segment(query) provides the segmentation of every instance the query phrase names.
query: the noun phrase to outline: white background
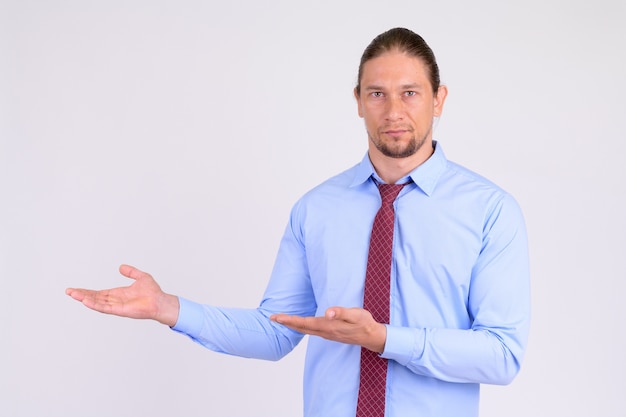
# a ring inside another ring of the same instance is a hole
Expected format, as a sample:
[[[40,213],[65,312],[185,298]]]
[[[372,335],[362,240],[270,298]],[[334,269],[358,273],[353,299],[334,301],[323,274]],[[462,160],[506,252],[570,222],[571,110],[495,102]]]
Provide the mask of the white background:
[[[0,416],[301,416],[301,385],[304,344],[277,364],[214,354],[157,324],[100,315],[64,296],[65,287],[105,288],[127,284],[117,273],[117,265],[128,262],[152,273],[166,291],[217,305],[254,307],[259,303],[292,203],[310,187],[358,162],[366,150],[366,136],[352,96],[360,54],[374,36],[394,26],[405,26],[423,35],[438,57],[443,81],[450,89],[447,106],[434,134],[449,158],[492,179],[516,196],[524,211],[530,237],[532,269],[533,325],[526,360],[518,378],[508,387],[483,386],[482,416],[624,416],[625,340],[625,176],[626,8],[624,1],[308,1],[58,1],[0,0],[0,346]]]

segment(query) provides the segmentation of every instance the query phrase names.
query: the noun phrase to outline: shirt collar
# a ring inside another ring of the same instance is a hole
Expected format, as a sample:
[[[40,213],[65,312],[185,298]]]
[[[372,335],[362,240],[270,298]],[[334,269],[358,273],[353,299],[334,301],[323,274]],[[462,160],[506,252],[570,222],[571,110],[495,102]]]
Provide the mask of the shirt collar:
[[[444,154],[441,145],[434,141],[433,142],[434,151],[430,158],[408,174],[405,178],[399,181],[399,183],[406,182],[409,178],[413,182],[426,194],[430,196],[435,188],[437,181],[447,166],[447,160]],[[370,160],[367,151],[361,162],[356,168],[354,178],[350,186],[352,187],[360,185],[367,181],[373,176],[380,180]]]

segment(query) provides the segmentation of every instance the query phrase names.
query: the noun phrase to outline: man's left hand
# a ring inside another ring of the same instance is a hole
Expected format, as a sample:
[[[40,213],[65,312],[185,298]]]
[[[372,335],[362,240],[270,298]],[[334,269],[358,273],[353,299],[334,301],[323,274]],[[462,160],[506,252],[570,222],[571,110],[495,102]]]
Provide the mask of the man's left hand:
[[[273,314],[270,319],[300,333],[308,334],[343,343],[359,345],[378,353],[383,352],[386,340],[386,326],[375,321],[369,312],[361,308],[332,307],[326,310],[325,317],[305,317],[282,314]]]

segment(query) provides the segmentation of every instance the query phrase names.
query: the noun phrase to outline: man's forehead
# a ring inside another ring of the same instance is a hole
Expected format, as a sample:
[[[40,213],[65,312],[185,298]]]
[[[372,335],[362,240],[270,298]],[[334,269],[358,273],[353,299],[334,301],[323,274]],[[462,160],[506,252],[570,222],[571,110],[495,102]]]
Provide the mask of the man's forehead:
[[[413,57],[387,59],[381,56],[366,63],[363,68],[361,83],[364,89],[371,85],[384,84],[391,82],[405,86],[420,86],[430,82],[428,76],[428,71],[425,65],[421,59]]]

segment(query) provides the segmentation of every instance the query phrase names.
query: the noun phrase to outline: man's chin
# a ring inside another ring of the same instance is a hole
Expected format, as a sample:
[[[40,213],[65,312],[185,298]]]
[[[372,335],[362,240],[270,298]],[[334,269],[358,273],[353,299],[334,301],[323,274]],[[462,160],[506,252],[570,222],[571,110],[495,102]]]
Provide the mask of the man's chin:
[[[384,155],[391,158],[398,159],[406,158],[411,156],[415,154],[420,148],[414,144],[410,144],[412,145],[400,147],[386,146],[385,145],[378,147],[379,151]]]

